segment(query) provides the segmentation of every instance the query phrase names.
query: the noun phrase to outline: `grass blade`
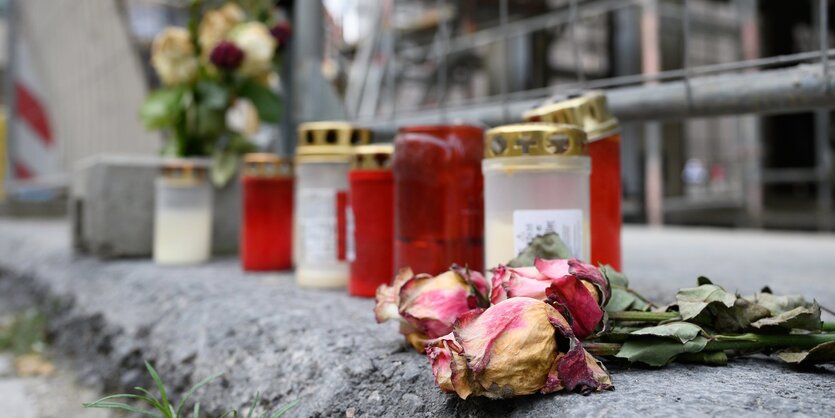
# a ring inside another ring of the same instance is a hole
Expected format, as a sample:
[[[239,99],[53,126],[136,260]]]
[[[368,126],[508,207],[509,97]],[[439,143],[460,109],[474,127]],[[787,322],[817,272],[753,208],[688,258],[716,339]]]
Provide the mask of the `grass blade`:
[[[220,418],[233,417],[237,417],[237,411],[233,410],[234,411],[229,411],[220,416]]]
[[[155,414],[149,411],[145,411],[127,404],[115,402],[102,402],[100,403],[82,404],[86,408],[113,409],[123,410],[134,413],[152,417],[157,418],[163,418],[161,415]]]
[[[151,365],[150,363],[146,361],[145,365],[152,377],[159,391],[161,400],[160,403],[164,407],[163,412],[167,418],[176,418],[176,415],[172,415],[170,411],[170,404],[168,400],[164,385],[155,369]]]
[[[271,415],[270,414],[270,418],[277,418],[283,415],[298,404],[299,403],[299,399],[297,399],[283,406],[278,410]]]
[[[162,404],[163,408],[162,412],[169,418],[178,418],[169,412],[169,408],[171,405],[168,401],[168,397],[165,393],[165,385],[162,384],[162,379],[159,378],[159,375],[152,365],[146,361],[145,363],[145,367],[151,375],[151,378],[154,379],[154,384],[157,385],[157,390],[159,390],[160,404]]]
[[[183,410],[188,399],[193,395],[195,391],[209,383],[211,381],[223,375],[223,373],[217,373],[205,378],[190,388],[179,402],[176,412],[176,417],[179,417]]]
[[[249,411],[246,418],[252,418],[255,408],[260,397],[260,392],[256,392],[256,393]]]
[[[146,389],[142,387],[134,387],[134,390],[145,394],[146,399],[144,399],[147,403],[151,404],[155,408],[163,413],[165,411],[162,405],[158,399]]]
[[[199,402],[197,402],[196,404],[195,402],[193,413],[193,418],[199,418]]]

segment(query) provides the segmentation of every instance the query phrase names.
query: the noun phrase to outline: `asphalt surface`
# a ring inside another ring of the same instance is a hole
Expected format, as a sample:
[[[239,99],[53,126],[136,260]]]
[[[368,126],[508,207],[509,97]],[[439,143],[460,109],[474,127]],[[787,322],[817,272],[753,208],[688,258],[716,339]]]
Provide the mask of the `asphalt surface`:
[[[407,349],[393,324],[376,325],[371,300],[348,297],[344,292],[296,288],[291,274],[243,274],[234,259],[221,259],[200,267],[162,268],[146,260],[104,262],[71,254],[66,222],[0,220],[0,303],[9,306],[37,303],[50,310],[54,349],[72,358],[82,379],[98,381],[108,391],[150,383],[141,368],[145,359],[152,361],[175,394],[215,371],[225,375],[196,394],[206,411],[215,412],[244,405],[259,391],[263,398],[259,408],[272,408],[297,399],[300,403],[286,416],[427,416],[735,416],[835,416],[835,366],[799,371],[765,357],[734,360],[728,367],[676,365],[660,370],[610,366],[616,390],[589,396],[558,394],[494,401],[479,399],[463,401],[436,389],[426,358]],[[731,230],[627,227],[624,232],[625,268],[634,288],[662,303],[670,301],[678,288],[693,285],[700,274],[729,289],[749,294],[768,284],[776,293],[803,293],[825,306],[835,307],[835,236]]]

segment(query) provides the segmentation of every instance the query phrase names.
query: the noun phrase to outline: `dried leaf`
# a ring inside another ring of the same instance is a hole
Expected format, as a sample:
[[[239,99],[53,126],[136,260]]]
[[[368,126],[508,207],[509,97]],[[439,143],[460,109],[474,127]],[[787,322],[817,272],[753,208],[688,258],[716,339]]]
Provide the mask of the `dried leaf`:
[[[768,329],[781,329],[785,330],[800,329],[812,331],[820,331],[822,325],[821,320],[821,311],[819,306],[815,301],[808,307],[797,307],[793,309],[775,316],[761,319],[751,324],[752,327],[765,330]]]
[[[710,304],[721,304],[729,308],[733,307],[736,300],[736,296],[715,285],[709,284],[705,284],[694,288],[686,288],[679,291],[676,296],[678,308],[681,315],[684,320],[693,319],[705,310]]]
[[[791,364],[797,364],[803,366],[830,363],[835,363],[835,341],[823,343],[807,351],[802,351],[798,352],[788,351],[781,352],[777,354],[780,359]]]
[[[49,376],[55,372],[55,367],[53,363],[38,354],[28,354],[19,356],[15,360],[15,367],[17,375],[21,377]]]
[[[668,364],[674,360],[678,355],[685,353],[697,353],[702,351],[707,344],[708,339],[702,336],[698,336],[691,340],[684,343],[673,339],[661,337],[655,337],[633,338],[624,343],[615,357],[624,358],[631,362],[640,362],[651,366],[660,367]]]
[[[703,332],[702,328],[694,324],[686,322],[673,322],[665,324],[640,329],[631,333],[633,335],[645,335],[678,339],[682,344],[693,340]]]
[[[636,311],[647,311],[653,306],[645,298],[628,287],[628,280],[625,275],[608,265],[604,265],[599,268],[604,277],[608,280],[611,294],[610,298],[605,307],[606,312],[620,312],[629,310]]]
[[[569,259],[574,257],[567,245],[560,239],[559,235],[553,232],[537,236],[529,244],[518,256],[508,262],[507,266],[512,267],[525,267],[534,266],[536,258],[549,259],[549,260],[558,259]]]
[[[713,318],[709,325],[717,331],[724,332],[741,332],[749,328],[753,322],[770,316],[769,310],[744,298],[737,298],[732,308],[728,308],[723,305],[715,305],[710,309],[713,314]]]
[[[778,315],[782,313],[790,311],[798,307],[809,307],[811,306],[802,295],[794,295],[776,296],[770,292],[761,292],[745,298],[748,300],[762,306],[770,311],[771,315]],[[767,288],[763,290],[771,290]]]

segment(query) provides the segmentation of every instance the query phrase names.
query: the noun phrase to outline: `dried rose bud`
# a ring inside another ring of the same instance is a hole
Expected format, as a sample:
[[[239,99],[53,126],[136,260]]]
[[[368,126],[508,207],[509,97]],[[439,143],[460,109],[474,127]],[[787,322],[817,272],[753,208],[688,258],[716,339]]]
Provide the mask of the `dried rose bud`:
[[[286,21],[283,21],[278,23],[270,29],[270,32],[276,41],[278,51],[284,50],[289,43],[292,34],[292,29],[290,23]]]
[[[484,310],[476,309],[463,314],[456,323],[452,333],[429,342],[426,351],[438,386],[445,392],[453,392],[463,399],[473,396],[485,396],[491,398],[506,398],[537,393],[548,393],[564,390],[586,393],[612,388],[611,378],[605,368],[584,349],[564,317],[550,305],[542,301],[526,297],[515,297],[503,301]]]
[[[381,323],[390,319],[397,319],[401,321],[400,331],[417,351],[423,352],[425,341],[443,336],[451,332],[452,326],[461,314],[479,306],[486,306],[487,282],[480,273],[453,266],[451,270],[434,277],[427,274],[414,275],[410,268],[405,268],[400,271],[391,286],[383,285],[377,288],[375,314],[377,322]]]
[[[609,289],[607,281],[597,268],[574,259],[548,260],[536,259],[534,267],[513,268],[499,265],[494,271],[491,298],[491,302],[495,304],[508,298],[527,297],[557,303],[563,314],[569,317],[575,333],[581,340],[592,334],[603,317],[603,308],[609,297]]]
[[[243,61],[244,57],[243,51],[233,43],[228,41],[222,41],[215,46],[212,51],[210,57],[210,61],[217,67],[223,70],[230,71],[237,69]]]

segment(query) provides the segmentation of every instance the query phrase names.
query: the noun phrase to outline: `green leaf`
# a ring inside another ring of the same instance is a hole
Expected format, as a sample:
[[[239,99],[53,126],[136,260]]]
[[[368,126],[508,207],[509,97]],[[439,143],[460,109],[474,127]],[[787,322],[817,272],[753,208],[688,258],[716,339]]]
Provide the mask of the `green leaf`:
[[[693,339],[684,343],[667,338],[659,337],[643,337],[630,339],[625,343],[615,357],[624,358],[633,363],[638,362],[656,367],[660,367],[668,364],[672,361],[679,355],[685,353],[697,353],[702,351],[707,344],[708,339],[704,337],[698,336]]]
[[[285,405],[276,411],[271,415],[270,414],[270,418],[279,418],[299,403],[299,400],[297,399]]]
[[[728,360],[727,354],[723,351],[714,351],[710,352],[684,353],[677,356],[675,360],[682,363],[693,363],[716,366],[723,366],[727,364]]]
[[[167,397],[166,391],[164,385],[156,371],[147,360],[145,363],[146,368],[150,374],[160,394],[160,403],[164,408],[163,412],[167,418],[176,418],[171,414],[170,409],[171,407]]]
[[[573,255],[568,247],[561,239],[557,233],[550,232],[545,234],[535,237],[528,245],[517,257],[507,263],[509,267],[527,267],[534,266],[535,258],[550,259],[568,259],[573,258]]]
[[[761,319],[751,324],[752,327],[759,329],[779,329],[788,330],[799,329],[811,331],[820,331],[822,325],[821,318],[821,310],[817,303],[814,301],[810,307],[798,307],[775,316]]]
[[[216,373],[205,378],[193,386],[185,393],[183,397],[178,404],[176,414],[179,417],[183,410],[187,402],[196,391],[210,382],[215,379],[223,375],[223,373]]]
[[[164,128],[173,126],[183,112],[183,107],[182,100],[185,89],[183,86],[168,88],[162,88],[152,92],[146,97],[140,108],[139,114],[145,128],[151,130]]]
[[[282,110],[282,105],[281,98],[274,92],[270,88],[250,79],[243,83],[239,92],[240,96],[249,99],[254,105],[261,120],[270,123],[279,123]]]
[[[807,351],[786,351],[778,353],[777,356],[786,363],[795,364],[803,366],[830,363],[835,363],[835,341],[823,343]]]
[[[163,415],[156,414],[150,411],[145,411],[127,404],[115,402],[102,402],[99,401],[91,403],[85,403],[81,405],[86,408],[111,409],[122,410],[130,412],[137,414],[148,416],[156,418],[163,418]]]
[[[212,109],[225,111],[229,105],[229,95],[225,87],[218,83],[207,79],[205,79],[198,82],[195,87],[196,99],[200,104]]]
[[[628,279],[624,274],[607,265],[603,265],[599,269],[609,283],[611,296],[605,307],[606,312],[639,311],[648,311],[653,305],[644,297],[628,287]]]
[[[198,102],[196,107],[195,126],[195,137],[206,139],[213,139],[221,135],[226,130],[225,118],[225,114],[224,110],[215,109],[202,102]]]
[[[727,292],[722,288],[718,286],[710,284],[706,284],[693,288],[680,289],[676,296],[677,302],[682,319],[687,320],[695,318],[711,304],[721,304],[729,308],[733,306],[736,300],[736,296]]]
[[[228,150],[222,151],[215,150],[212,157],[211,176],[213,184],[218,187],[223,187],[234,177],[237,171],[240,158],[237,154]]]
[[[693,340],[703,332],[702,328],[694,324],[686,322],[674,322],[656,326],[648,327],[632,332],[631,335],[645,335],[678,339],[682,344]]]

